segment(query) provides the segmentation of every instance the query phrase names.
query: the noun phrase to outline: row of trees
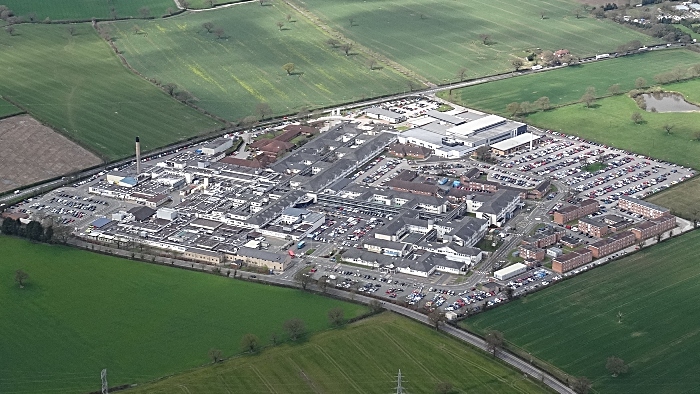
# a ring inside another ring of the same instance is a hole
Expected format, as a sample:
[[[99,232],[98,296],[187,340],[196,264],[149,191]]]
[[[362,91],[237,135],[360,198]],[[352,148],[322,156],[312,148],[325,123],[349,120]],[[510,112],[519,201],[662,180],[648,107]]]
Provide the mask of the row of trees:
[[[282,329],[291,341],[296,341],[304,337],[307,332],[307,328],[305,322],[298,318],[292,318],[285,321],[282,325]],[[241,338],[240,345],[241,351],[249,353],[256,353],[261,348],[261,342],[258,336],[254,334],[248,333]],[[334,327],[341,327],[346,321],[344,311],[341,307],[334,307],[327,312],[329,324]],[[212,348],[209,352],[209,356],[213,363],[215,363],[223,361],[223,352],[219,349]],[[278,332],[273,332],[270,336],[269,342],[274,346],[280,343],[281,338]]]
[[[15,220],[8,217],[3,220],[1,227],[2,234],[24,237],[34,241],[49,242],[54,241],[54,233],[53,226],[49,225],[45,229],[40,222],[32,220],[28,224],[24,225],[19,219]]]
[[[214,23],[210,22],[205,22],[202,24],[202,28],[204,28],[206,32],[212,34],[212,33],[218,38],[216,39],[221,39],[226,38],[226,34],[223,28],[214,26]]]

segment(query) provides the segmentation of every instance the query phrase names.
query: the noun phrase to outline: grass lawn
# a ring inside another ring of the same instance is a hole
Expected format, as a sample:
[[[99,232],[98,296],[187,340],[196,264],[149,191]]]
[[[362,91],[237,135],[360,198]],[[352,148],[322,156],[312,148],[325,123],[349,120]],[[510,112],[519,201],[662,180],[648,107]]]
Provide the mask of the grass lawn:
[[[14,11],[15,14],[28,21],[31,13],[37,15],[35,20],[42,21],[48,17],[53,21],[62,20],[89,20],[94,17],[99,19],[112,18],[111,9],[113,7],[119,18],[132,17],[141,18],[140,9],[144,7],[149,8],[150,16],[157,17],[165,15],[168,8],[177,9],[173,0],[3,0],[2,4]]]
[[[694,140],[700,121],[700,113],[651,113],[642,111],[630,97],[622,95],[599,100],[590,108],[586,108],[584,104],[574,104],[549,111],[535,113],[528,116],[526,121],[536,126],[582,137],[586,139],[667,161],[695,168],[700,168],[700,141]],[[700,80],[679,84],[669,85],[663,87],[678,91],[689,91],[700,87]],[[644,120],[642,124],[636,124],[630,119],[633,112],[641,112]],[[672,134],[668,136],[662,127],[667,123],[673,124]]]
[[[586,17],[577,20],[573,12],[577,2],[566,0],[535,0],[524,2],[515,2],[508,0],[484,0],[464,1],[438,0],[384,0],[362,1],[326,0],[299,0],[295,2],[303,5],[348,37],[394,60],[436,83],[456,81],[458,69],[467,68],[466,78],[470,78],[512,70],[511,61],[517,57],[524,58],[526,50],[538,48],[553,50],[567,48],[575,55],[584,56],[613,51],[620,44],[637,39],[647,43],[657,40],[609,21]],[[490,34],[491,45],[483,45],[479,34]],[[540,10],[546,10],[546,19],[541,19]],[[351,17],[355,22],[350,26]]]
[[[688,67],[700,63],[700,54],[684,49],[651,52],[549,71],[477,85],[453,91],[453,94],[463,105],[494,113],[507,114],[506,107],[511,102],[532,102],[544,96],[549,98],[552,106],[561,105],[579,101],[589,85],[595,87],[597,96],[606,95],[610,86],[619,82],[622,93],[634,89],[635,80],[639,77],[645,78],[649,84],[654,83],[654,75],[680,67]],[[442,97],[448,98],[445,91]]]
[[[700,385],[700,376],[697,371],[700,342],[696,339],[700,329],[700,261],[697,257],[697,246],[700,241],[699,230],[632,255],[516,301],[466,320],[465,325],[479,332],[495,329],[502,331],[509,342],[575,376],[586,376],[593,381],[594,393],[695,393]],[[629,366],[629,373],[613,378],[605,369],[606,358],[614,355],[623,359]],[[618,323],[618,313],[622,313],[622,320]]]
[[[592,172],[597,172],[597,171],[605,169],[607,166],[605,163],[597,162],[588,165],[583,168],[585,171]]]
[[[300,291],[245,282],[167,267],[157,266],[92,253],[66,247],[35,244],[12,238],[0,237],[0,328],[1,370],[0,393],[74,392],[99,391],[99,371],[108,367],[110,385],[149,381],[156,378],[208,363],[208,350],[219,347],[226,357],[238,353],[241,337],[247,333],[254,333],[266,345],[273,331],[282,334],[282,323],[293,316],[304,320],[311,331],[328,329],[327,310],[340,305],[348,318],[366,312],[365,307],[318,296]],[[18,268],[26,271],[31,278],[23,290],[14,283],[14,273]]]
[[[23,112],[22,110],[16,107],[10,103],[4,100],[0,99],[0,118],[3,118],[17,114],[19,114]]]
[[[700,212],[700,177],[696,177],[676,185],[669,189],[653,195],[646,199],[649,202],[669,208],[673,214],[683,217],[687,219],[694,220]]]
[[[258,103],[267,102],[276,115],[299,112],[303,108],[316,108],[404,90],[408,79],[387,67],[370,71],[362,55],[347,56],[339,49],[332,49],[326,42],[329,37],[281,1],[268,6],[261,6],[257,3],[243,4],[211,12],[192,13],[165,20],[112,23],[111,28],[117,45],[132,66],[147,76],[168,83],[175,83],[191,92],[198,100],[197,105],[224,118],[236,120],[255,114]],[[208,21],[224,30],[225,38],[220,39],[213,33],[209,33],[201,26]],[[295,68],[291,76],[281,67],[287,63],[293,63]],[[138,24],[144,33],[134,34],[133,24]],[[275,24],[279,22],[285,23],[281,31]],[[292,15],[291,22],[286,21],[286,15]]]
[[[540,393],[546,390],[483,353],[436,332],[425,326],[394,314],[385,313],[349,326],[315,335],[307,342],[268,349],[257,355],[239,357],[216,366],[201,368],[126,392],[160,394],[180,392],[209,394],[228,393],[388,393],[395,389],[398,370],[402,373],[404,389],[411,393],[434,393],[437,382],[448,381],[454,385],[454,393]]]
[[[134,136],[140,135],[143,149],[148,150],[220,128],[220,123],[174,100],[164,92],[127,70],[88,24],[75,25],[77,35],[71,36],[64,25],[23,25],[16,26],[15,36],[0,33],[0,47],[2,51],[0,58],[0,95],[11,99],[27,109],[31,115],[106,159],[113,159],[133,154]]]

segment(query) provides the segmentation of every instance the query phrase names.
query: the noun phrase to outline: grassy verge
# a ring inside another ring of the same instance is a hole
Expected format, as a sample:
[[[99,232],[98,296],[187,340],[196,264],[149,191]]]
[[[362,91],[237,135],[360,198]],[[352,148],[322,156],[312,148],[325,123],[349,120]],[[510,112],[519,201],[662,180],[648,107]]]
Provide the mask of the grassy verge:
[[[113,159],[133,154],[133,138],[140,134],[143,151],[149,150],[220,128],[220,123],[174,100],[165,93],[124,68],[108,47],[88,24],[74,25],[76,31],[72,36],[63,25],[17,25],[14,35],[0,34],[0,47],[12,49],[2,51],[0,58],[0,93],[4,98],[26,110],[35,118],[54,127],[58,131],[106,159]]]
[[[535,382],[510,369],[483,353],[475,350],[424,326],[393,314],[385,313],[338,329],[316,334],[304,343],[285,345],[266,350],[259,354],[243,356],[215,366],[201,368],[131,390],[126,393],[171,393],[183,390],[193,394],[274,392],[283,393],[386,393],[394,390],[396,375],[400,368],[404,381],[404,390],[417,393],[434,393],[439,382],[450,382],[460,392],[525,393],[547,392]]]
[[[86,392],[99,389],[99,379],[94,379],[101,368],[108,368],[110,385],[147,381],[207,363],[209,349],[219,348],[226,357],[239,353],[241,337],[249,332],[257,335],[263,345],[268,344],[274,331],[285,341],[282,323],[292,317],[301,318],[311,332],[328,328],[327,311],[340,306],[348,319],[365,313],[365,307],[310,294],[299,290],[274,287],[120,259],[65,247],[36,244],[8,237],[0,237],[0,297],[3,301],[0,305],[0,348],[4,350],[0,365],[3,377],[0,381],[0,392]],[[25,288],[21,289],[13,282],[16,269],[22,269],[30,275]]]
[[[10,103],[4,100],[0,99],[0,119],[8,117],[14,115],[22,113],[23,111]]]
[[[700,232],[696,231],[637,253],[491,311],[468,319],[464,323],[467,327],[482,333],[490,329],[501,330],[512,345],[562,369],[573,376],[586,376],[592,380],[595,393],[648,393],[693,391],[700,383],[700,377],[695,372],[695,361],[700,345],[695,336],[700,329],[696,317],[700,310],[700,265],[695,257],[696,244],[700,239]],[[623,359],[629,366],[629,373],[613,379],[605,368],[606,358],[614,355]]]

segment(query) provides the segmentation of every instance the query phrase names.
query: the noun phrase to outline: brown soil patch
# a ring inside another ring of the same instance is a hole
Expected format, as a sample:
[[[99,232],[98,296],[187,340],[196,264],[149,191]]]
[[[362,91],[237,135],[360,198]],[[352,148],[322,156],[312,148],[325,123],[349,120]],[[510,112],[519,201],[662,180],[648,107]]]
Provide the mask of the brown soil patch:
[[[25,185],[62,175],[102,163],[98,157],[48,127],[44,126],[29,115],[21,115],[0,120],[0,192],[18,189]]]

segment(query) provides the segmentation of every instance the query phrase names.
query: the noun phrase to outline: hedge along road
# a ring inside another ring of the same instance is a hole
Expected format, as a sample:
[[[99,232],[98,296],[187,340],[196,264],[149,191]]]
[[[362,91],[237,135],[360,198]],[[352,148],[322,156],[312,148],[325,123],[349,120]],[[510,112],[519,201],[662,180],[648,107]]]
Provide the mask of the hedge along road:
[[[573,390],[547,372],[536,367],[503,349],[496,352],[496,357],[515,368],[535,379],[539,380],[558,393],[574,394]],[[443,332],[484,351],[488,352],[486,342],[482,338],[449,325],[443,324],[438,328]],[[247,272],[239,271],[238,276],[243,279],[287,287],[299,288],[300,286],[292,279],[286,279],[281,277],[255,274]],[[172,266],[190,270],[213,273],[213,266],[170,258],[156,257],[154,263]],[[397,305],[380,301],[384,309],[397,313],[427,325],[432,326],[427,316],[419,312]],[[327,288],[325,292],[317,291],[317,293],[357,302],[367,304],[376,299],[357,294],[353,294],[333,288]],[[97,245],[94,250],[102,252],[109,252],[114,255],[129,258],[132,252]],[[90,251],[93,244],[77,239],[72,239],[70,244]],[[303,269],[305,265],[299,265],[298,270]]]

